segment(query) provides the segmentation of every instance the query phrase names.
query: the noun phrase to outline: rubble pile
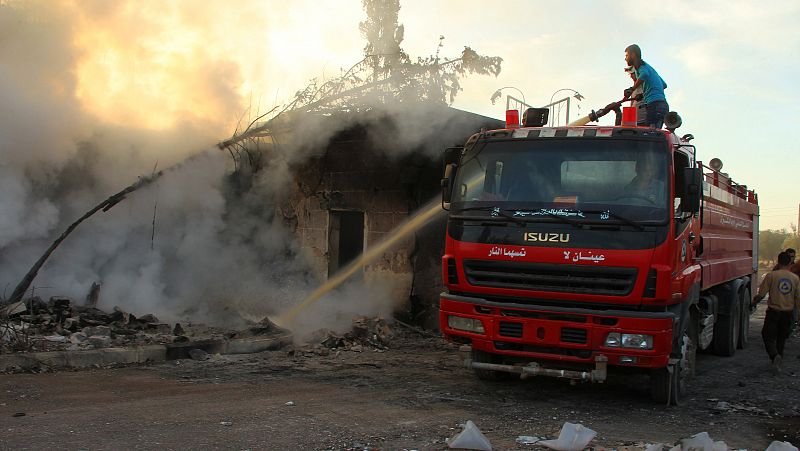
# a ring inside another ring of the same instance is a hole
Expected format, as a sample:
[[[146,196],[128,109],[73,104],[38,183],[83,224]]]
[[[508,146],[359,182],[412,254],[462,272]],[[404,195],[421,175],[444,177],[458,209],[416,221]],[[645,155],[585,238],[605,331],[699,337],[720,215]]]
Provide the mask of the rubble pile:
[[[173,324],[162,322],[153,314],[146,314],[138,317],[117,307],[111,312],[106,312],[96,307],[76,304],[67,297],[52,297],[47,303],[37,296],[22,301],[4,305],[0,304],[0,352],[76,350],[156,344],[180,343],[196,337],[211,338],[230,338],[238,332],[218,329],[201,324],[183,323]],[[270,324],[261,322],[247,331],[251,336],[270,328]]]
[[[360,352],[366,349],[373,349],[381,351],[389,350],[388,346],[394,334],[387,320],[379,317],[373,318],[360,316],[353,319],[351,329],[344,333],[337,333],[328,329],[321,329],[316,331],[307,339],[307,343],[314,348],[317,353],[324,352],[328,350],[340,350]]]

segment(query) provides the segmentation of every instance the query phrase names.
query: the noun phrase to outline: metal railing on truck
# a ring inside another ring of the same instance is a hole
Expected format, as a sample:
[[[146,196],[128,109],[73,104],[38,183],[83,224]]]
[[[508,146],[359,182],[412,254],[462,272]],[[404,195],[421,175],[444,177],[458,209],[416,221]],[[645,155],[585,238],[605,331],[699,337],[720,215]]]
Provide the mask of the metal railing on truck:
[[[704,170],[705,182],[735,195],[740,198],[745,200],[750,203],[754,204],[758,204],[758,200],[757,195],[754,190],[748,190],[747,185],[740,184],[736,182],[725,173],[716,170],[698,161],[699,166]]]

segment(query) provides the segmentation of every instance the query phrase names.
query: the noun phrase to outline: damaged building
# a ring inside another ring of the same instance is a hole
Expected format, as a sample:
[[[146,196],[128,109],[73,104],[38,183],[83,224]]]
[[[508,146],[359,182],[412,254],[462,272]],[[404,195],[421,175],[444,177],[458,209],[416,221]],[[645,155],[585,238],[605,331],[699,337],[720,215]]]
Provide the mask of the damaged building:
[[[469,136],[483,128],[500,128],[504,125],[498,120],[451,108],[442,107],[421,114],[417,112],[412,120],[396,115],[367,114],[335,134],[328,142],[311,152],[312,157],[291,168],[293,186],[282,211],[307,257],[318,280],[325,280],[387,236],[423,205],[441,196],[442,156],[444,148],[464,144]],[[393,305],[399,306],[396,313],[399,317],[431,329],[436,327],[438,296],[442,289],[440,264],[445,235],[445,219],[442,215],[366,266],[354,277],[366,280],[391,280]]]

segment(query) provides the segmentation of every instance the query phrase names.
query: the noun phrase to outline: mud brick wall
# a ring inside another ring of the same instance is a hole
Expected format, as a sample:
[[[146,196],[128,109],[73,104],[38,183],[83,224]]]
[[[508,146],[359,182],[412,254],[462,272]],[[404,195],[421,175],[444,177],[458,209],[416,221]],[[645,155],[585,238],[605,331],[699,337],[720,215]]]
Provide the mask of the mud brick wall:
[[[332,142],[324,152],[295,170],[296,192],[293,196],[293,208],[296,215],[296,234],[302,250],[312,262],[313,270],[320,281],[328,277],[329,261],[332,251],[329,238],[332,212],[343,211],[363,212],[364,249],[368,249],[387,237],[394,228],[406,220],[413,203],[410,197],[414,189],[413,184],[417,180],[409,180],[408,171],[401,167],[404,162],[387,155],[379,149],[374,148],[369,141],[348,134],[344,134]],[[364,279],[391,285],[391,295],[396,305],[401,306],[406,303],[411,293],[411,282],[414,276],[411,255],[416,244],[412,237],[364,268]],[[427,160],[428,166],[437,166],[433,160]]]
[[[463,144],[470,135],[482,127],[499,128],[503,124],[475,114],[450,110],[455,115],[443,129],[429,130],[433,135],[425,143],[425,148],[392,150],[392,138],[379,142],[368,137],[365,127],[354,127],[338,134],[311,159],[292,169],[294,184],[292,192],[283,208],[284,216],[294,224],[296,237],[315,274],[320,281],[327,280],[331,255],[330,238],[332,216],[341,211],[364,212],[364,251],[387,237],[393,229],[404,222],[419,207],[440,194],[441,153],[448,146]],[[437,328],[439,294],[443,291],[440,265],[444,246],[446,222],[443,217],[422,229],[364,268],[363,279],[389,286],[397,315],[408,321],[430,328]]]

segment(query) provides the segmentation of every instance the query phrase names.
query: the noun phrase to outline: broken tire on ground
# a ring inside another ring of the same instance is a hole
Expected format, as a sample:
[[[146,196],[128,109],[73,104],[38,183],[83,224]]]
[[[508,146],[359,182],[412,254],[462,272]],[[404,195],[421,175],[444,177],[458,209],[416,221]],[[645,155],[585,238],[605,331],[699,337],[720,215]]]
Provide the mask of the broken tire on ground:
[[[739,335],[737,346],[738,349],[744,349],[749,342],[750,320],[750,314],[751,292],[749,287],[746,287],[741,290],[740,303],[741,309]]]
[[[506,372],[493,370],[477,369],[473,368],[475,375],[482,380],[493,381],[509,379],[511,374]],[[471,351],[471,357],[472,361],[482,363],[501,363],[501,357],[487,352],[473,349]]]

